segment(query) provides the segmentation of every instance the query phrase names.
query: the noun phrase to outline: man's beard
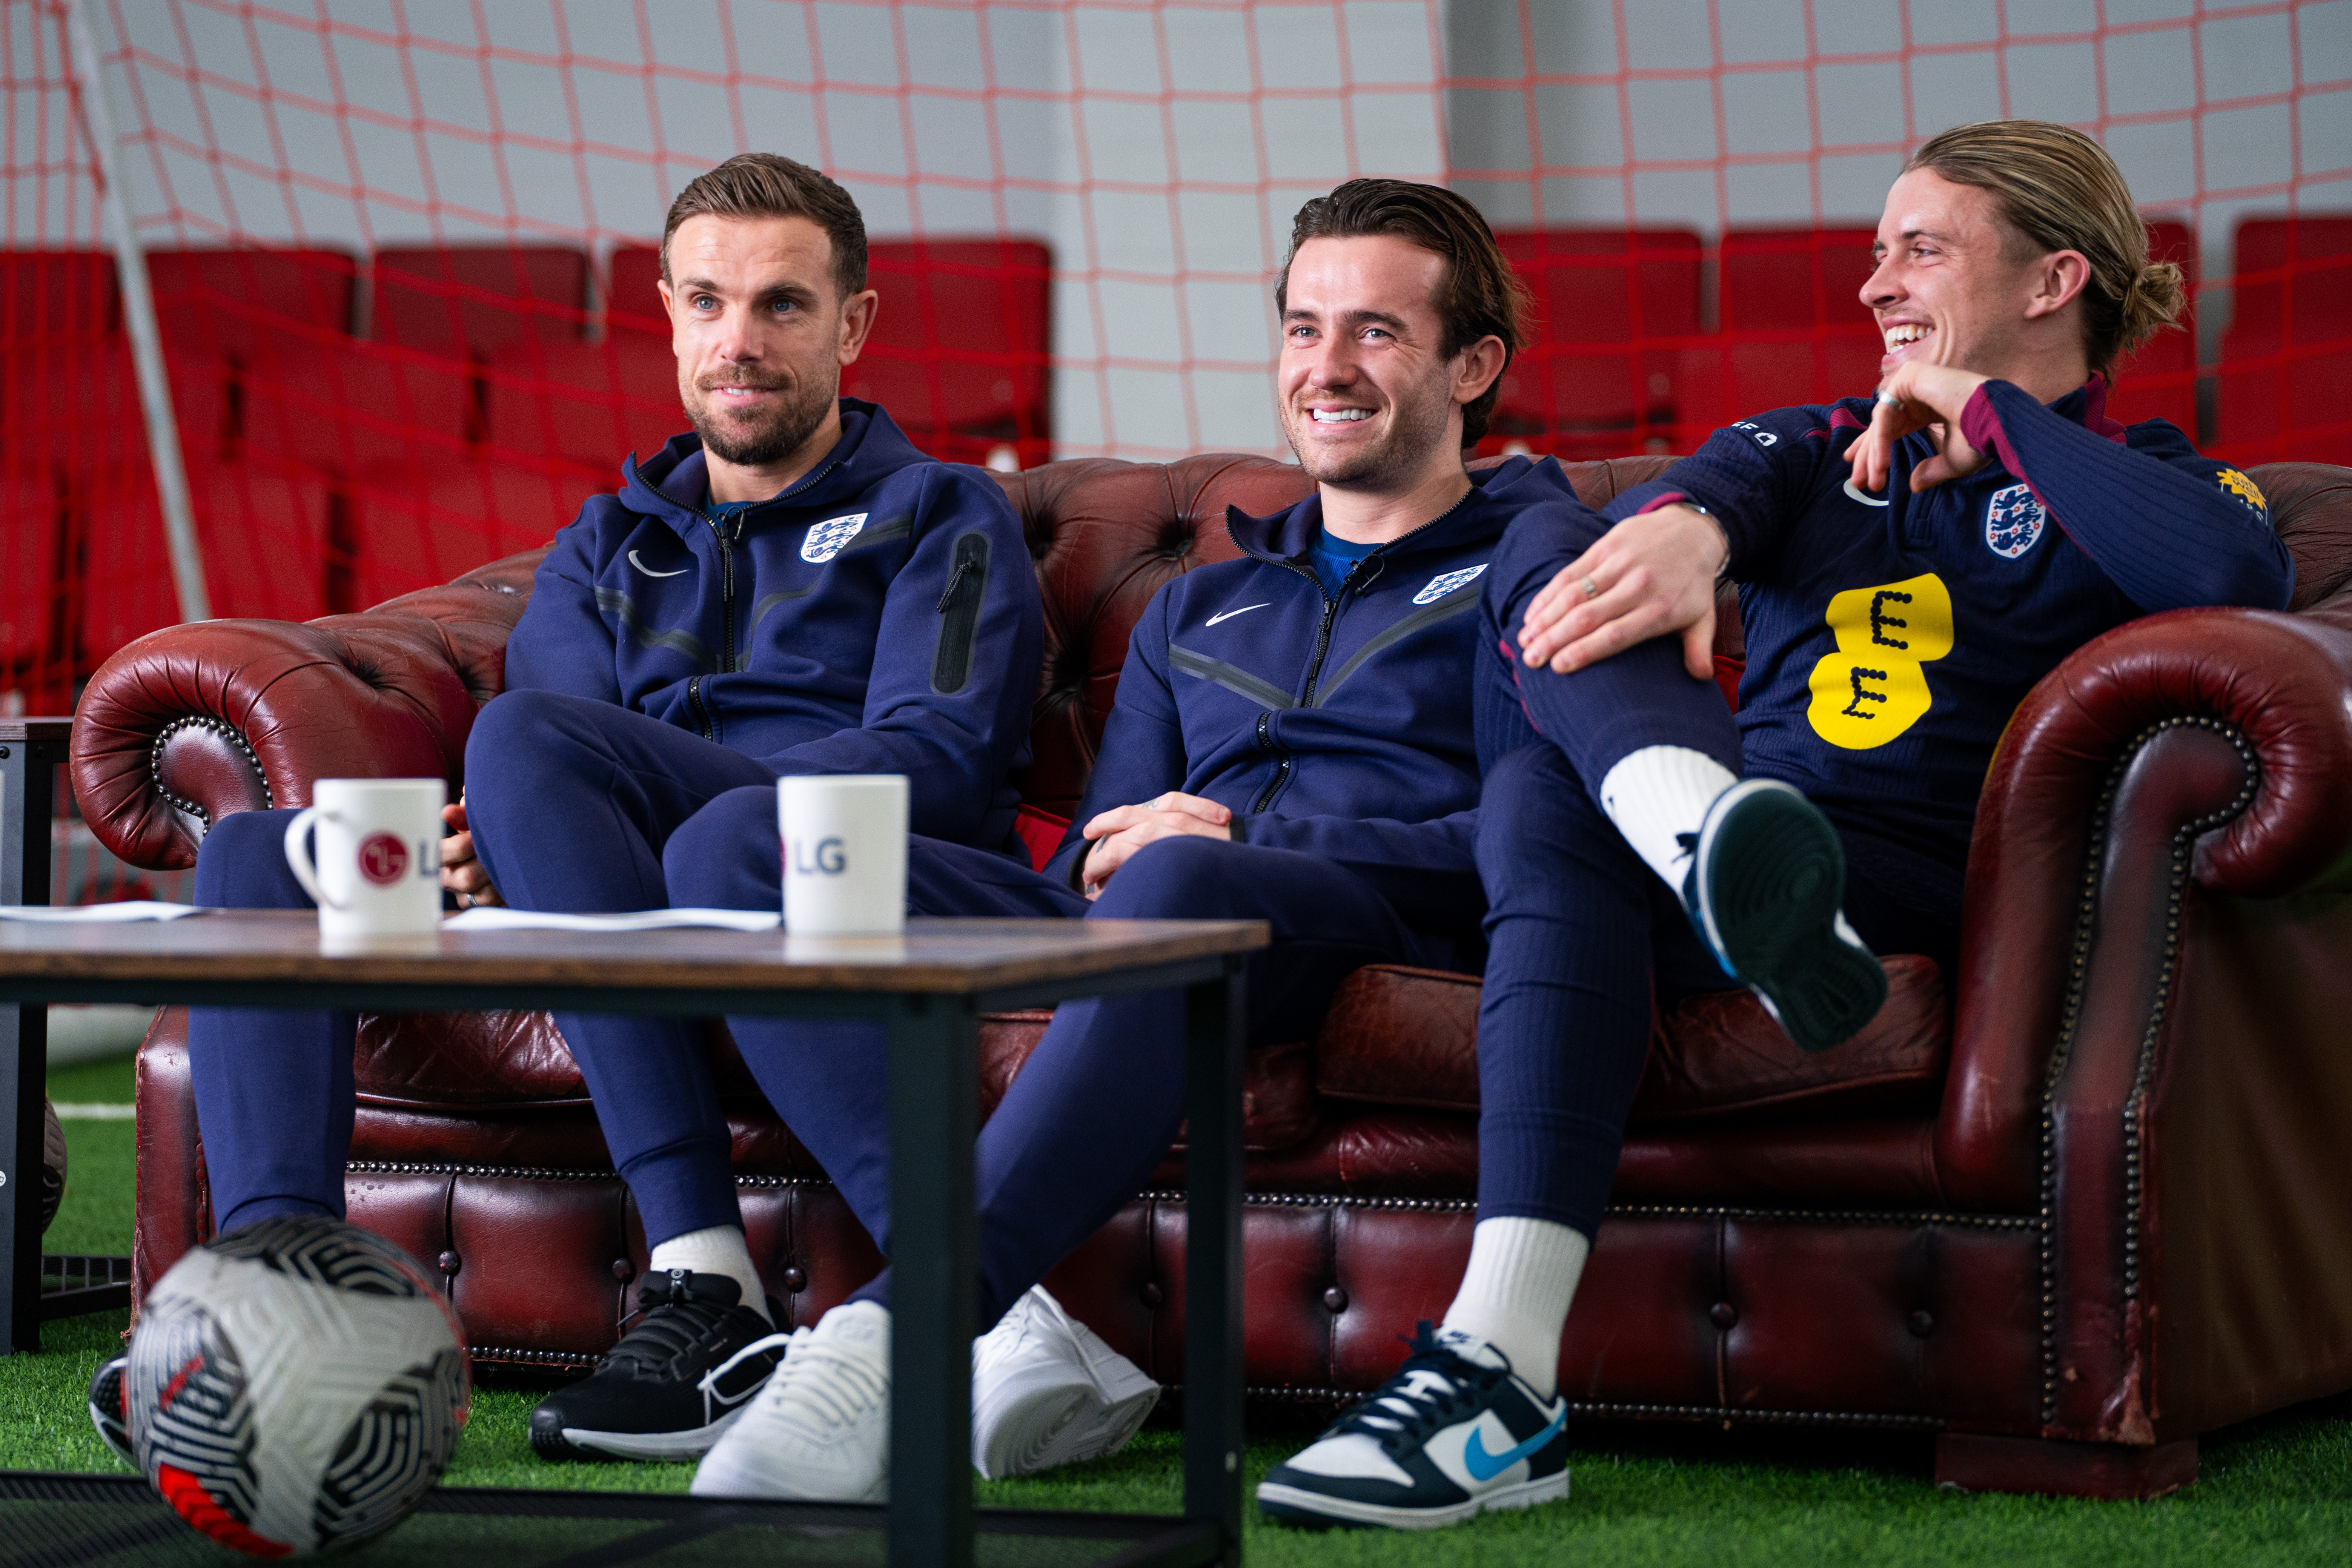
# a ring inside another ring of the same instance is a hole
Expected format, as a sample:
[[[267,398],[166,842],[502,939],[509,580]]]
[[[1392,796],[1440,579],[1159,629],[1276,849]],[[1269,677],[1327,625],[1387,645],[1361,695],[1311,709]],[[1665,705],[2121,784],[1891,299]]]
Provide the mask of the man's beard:
[[[684,410],[708,452],[728,463],[751,468],[777,463],[796,453],[823,423],[837,396],[837,378],[831,385],[803,381],[797,393],[789,393],[752,421],[727,417],[712,406],[711,387],[728,384],[774,387],[776,383],[742,381],[712,383],[709,387],[695,382],[682,389]]]
[[[1443,444],[1452,406],[1449,374],[1433,375],[1425,385],[1412,389],[1414,395],[1392,400],[1391,426],[1385,436],[1348,453],[1333,455],[1297,437],[1301,428],[1314,428],[1311,412],[1286,409],[1286,432],[1307,476],[1320,484],[1379,490],[1412,479],[1429,460],[1430,452]]]

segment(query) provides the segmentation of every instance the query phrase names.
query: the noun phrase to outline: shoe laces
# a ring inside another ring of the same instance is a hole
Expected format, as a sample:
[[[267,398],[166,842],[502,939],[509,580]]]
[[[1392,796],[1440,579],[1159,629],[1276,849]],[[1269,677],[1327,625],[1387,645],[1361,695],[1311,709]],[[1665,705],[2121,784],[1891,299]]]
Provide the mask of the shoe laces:
[[[889,1392],[889,1378],[864,1357],[814,1332],[803,1340],[795,1338],[784,1361],[771,1379],[764,1402],[781,1413],[791,1406],[829,1429],[846,1426],[881,1405]]]
[[[790,1331],[776,1331],[749,1342],[702,1375],[698,1384],[698,1391],[723,1403],[729,1398],[719,1391],[719,1384],[743,1363],[772,1352],[781,1352],[784,1360],[790,1360],[795,1342],[803,1342],[813,1334],[810,1329],[803,1327]],[[779,1371],[783,1363],[779,1361]]]
[[[640,1289],[639,1310],[620,1341],[606,1356],[603,1367],[639,1377],[657,1374],[682,1355],[717,1334],[738,1303],[723,1300],[690,1271],[678,1270],[649,1277]]]
[[[1485,1367],[1469,1361],[1436,1339],[1431,1321],[1421,1320],[1415,1335],[1407,1341],[1411,1352],[1395,1375],[1320,1435],[1319,1440],[1352,1434],[1369,1436],[1391,1454],[1418,1447],[1433,1432],[1483,1405],[1495,1384],[1509,1374],[1504,1369]]]

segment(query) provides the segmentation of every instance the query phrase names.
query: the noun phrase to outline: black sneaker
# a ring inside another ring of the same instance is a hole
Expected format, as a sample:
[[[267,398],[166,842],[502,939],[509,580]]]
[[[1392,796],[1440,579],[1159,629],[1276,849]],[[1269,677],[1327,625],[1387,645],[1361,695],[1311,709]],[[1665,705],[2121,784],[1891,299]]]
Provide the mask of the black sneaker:
[[[638,1321],[585,1380],[551,1395],[531,1413],[530,1442],[542,1459],[614,1458],[681,1462],[700,1458],[740,1415],[776,1367],[788,1338],[741,1301],[739,1284],[721,1275],[676,1270],[649,1276],[640,1289]],[[770,1311],[781,1317],[781,1308],[771,1298]]]
[[[1828,1049],[1853,1037],[1874,1016],[1888,993],[1883,966],[1842,916],[1846,871],[1841,843],[1830,821],[1798,790],[1780,780],[1748,779],[1725,791],[1710,807],[1702,824],[1683,891],[1693,925],[1727,974],[1750,987],[1798,1046],[1810,1052]]]
[[[127,1356],[119,1356],[103,1363],[92,1377],[88,1394],[88,1410],[100,1436],[113,1453],[128,1466],[138,1467],[128,1425],[127,1402]]]
[[[1437,1333],[1423,1320],[1407,1359],[1393,1377],[1288,1461],[1269,1472],[1255,1492],[1263,1514],[1286,1523],[1319,1528],[1335,1525],[1426,1529],[1463,1522],[1484,1510],[1521,1509],[1569,1496],[1565,1400],[1542,1398],[1511,1372],[1507,1359],[1489,1344],[1455,1330]]]

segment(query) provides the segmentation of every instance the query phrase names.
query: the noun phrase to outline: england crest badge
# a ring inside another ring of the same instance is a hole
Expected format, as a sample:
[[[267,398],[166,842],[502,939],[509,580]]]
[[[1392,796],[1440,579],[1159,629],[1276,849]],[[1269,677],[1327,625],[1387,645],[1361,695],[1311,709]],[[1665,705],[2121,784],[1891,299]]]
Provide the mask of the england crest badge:
[[[1486,568],[1487,563],[1472,567],[1446,573],[1434,577],[1415,595],[1411,602],[1415,605],[1427,605],[1475,580]]]
[[[868,515],[862,512],[845,515],[818,522],[811,526],[799,551],[802,559],[811,563],[821,564],[827,563],[839,553],[861,530]]]
[[[1996,491],[1989,501],[1985,522],[1986,542],[1994,554],[2013,561],[2032,550],[2042,534],[2047,521],[2047,510],[2027,485],[2018,484]]]

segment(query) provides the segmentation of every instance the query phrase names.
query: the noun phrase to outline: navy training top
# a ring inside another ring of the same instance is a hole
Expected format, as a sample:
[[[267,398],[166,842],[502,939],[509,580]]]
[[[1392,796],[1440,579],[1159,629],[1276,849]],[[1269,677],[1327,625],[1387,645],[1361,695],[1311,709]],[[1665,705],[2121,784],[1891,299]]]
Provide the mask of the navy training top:
[[[1319,495],[1265,519],[1229,511],[1227,525],[1243,558],[1198,567],[1161,586],[1135,625],[1097,763],[1072,826],[1046,870],[1077,886],[1087,845],[1080,830],[1097,813],[1177,790],[1216,801],[1234,812],[1234,838],[1304,852],[1344,865],[1379,889],[1410,922],[1435,931],[1459,931],[1475,924],[1485,910],[1474,850],[1480,780],[1469,697],[1478,651],[1480,583],[1505,528],[1531,505],[1581,505],[1556,461],[1516,458],[1472,476],[1473,488],[1452,510],[1402,538],[1369,548],[1328,594],[1311,559],[1322,535]]]
[[[2286,606],[2294,574],[2257,487],[2236,468],[2199,454],[2175,426],[2158,418],[2126,427],[2105,416],[2105,382],[2096,377],[2049,406],[2008,382],[1985,383],[1964,410],[1962,433],[1990,458],[1975,474],[1911,495],[1908,474],[1935,450],[1924,431],[1899,442],[1886,494],[1864,494],[1853,484],[1844,455],[1872,416],[1872,398],[1773,411],[1716,431],[1696,454],[1611,502],[1607,515],[1620,519],[1685,496],[1709,508],[1727,531],[1748,647],[1738,717],[1748,773],[1793,783],[1835,816],[1875,824],[1963,865],[1979,794],[2000,735],[2025,693],[2064,658],[2099,635],[2142,614],[2192,605]]]
[[[910,826],[916,833],[1013,853],[1017,796],[1008,775],[1024,764],[1042,647],[1042,607],[1021,526],[997,483],[981,469],[936,462],[916,450],[878,406],[844,397],[841,440],[811,472],[766,502],[709,508],[707,463],[698,437],[680,435],[644,465],[628,459],[619,492],[590,498],[537,570],[531,599],[506,647],[507,688],[556,690],[614,703],[685,729],[761,762],[778,773],[904,773],[910,781]]]

